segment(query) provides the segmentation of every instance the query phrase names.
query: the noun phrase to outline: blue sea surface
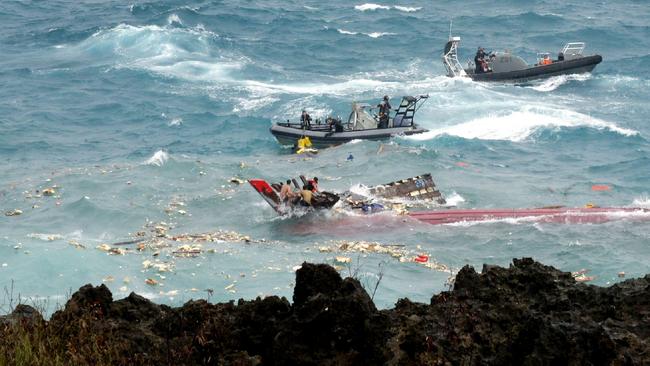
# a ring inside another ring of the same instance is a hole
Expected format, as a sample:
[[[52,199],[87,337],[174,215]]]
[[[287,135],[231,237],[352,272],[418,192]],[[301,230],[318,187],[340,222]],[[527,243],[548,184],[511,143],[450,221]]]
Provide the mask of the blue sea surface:
[[[650,273],[650,225],[635,214],[608,223],[571,225],[512,220],[434,226],[386,213],[370,216],[338,211],[280,219],[250,186],[231,182],[232,178],[278,181],[301,174],[320,177],[322,190],[344,191],[430,172],[448,201],[461,208],[486,208],[595,205],[650,207],[650,103],[650,8],[646,1],[593,2],[589,1],[377,1],[373,3],[341,1],[137,1],[5,0],[0,3],[0,285],[25,301],[42,304],[51,311],[81,285],[106,283],[117,299],[134,291],[160,302],[178,305],[194,297],[220,301],[276,294],[291,297],[295,270],[304,261],[337,264],[343,275],[355,274],[370,290],[383,275],[374,299],[380,307],[390,307],[401,297],[427,302],[431,295],[449,287],[449,279],[467,263],[480,270],[483,263],[508,265],[514,257],[529,256],[565,271],[589,270],[593,284],[604,285]],[[313,159],[293,155],[268,132],[273,121],[295,120],[305,108],[315,117],[338,116],[347,119],[352,101],[375,103],[387,93],[396,105],[401,95],[430,95],[415,118],[429,133],[380,142],[358,141],[322,151]],[[479,46],[492,50],[508,49],[534,63],[537,52],[557,53],[565,42],[586,41],[586,53],[602,54],[604,61],[590,74],[560,76],[526,85],[483,84],[445,76],[440,56],[453,18],[453,33],[462,37],[460,56],[464,64]],[[113,246],[127,251],[115,254],[103,250],[107,245],[159,234],[182,238],[175,241],[158,237],[158,246],[138,249],[138,243]],[[337,251],[341,243],[376,242],[392,250]],[[198,256],[174,255],[185,246],[200,248]],[[205,242],[189,236],[212,232],[218,240]],[[429,266],[411,261],[416,254],[429,254]],[[8,309],[8,291],[2,291],[0,310]],[[18,208],[22,215],[3,215]],[[609,189],[593,190],[594,185],[606,185]]]

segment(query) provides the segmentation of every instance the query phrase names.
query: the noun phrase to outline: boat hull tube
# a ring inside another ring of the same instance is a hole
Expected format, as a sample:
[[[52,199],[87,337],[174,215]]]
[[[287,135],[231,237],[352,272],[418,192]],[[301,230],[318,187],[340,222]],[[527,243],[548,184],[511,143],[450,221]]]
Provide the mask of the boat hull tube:
[[[469,68],[465,69],[466,74],[475,81],[496,82],[518,82],[518,83],[530,81],[561,75],[586,73],[592,71],[602,60],[601,55],[586,56],[578,59],[560,61],[556,61],[548,65],[541,65],[529,67],[525,69],[500,72],[489,72],[476,74],[473,69]]]
[[[582,42],[574,42],[568,43],[561,49],[556,58],[547,53],[538,53],[538,62],[533,65],[529,65],[520,57],[513,54],[509,51],[493,53],[486,57],[485,68],[479,67],[477,73],[477,68],[472,61],[468,61],[468,67],[463,67],[458,60],[458,46],[460,42],[460,37],[451,37],[445,46],[442,57],[443,63],[447,71],[447,76],[456,77],[460,76],[469,77],[474,81],[489,82],[521,83],[560,75],[586,73],[590,72],[603,60],[601,55],[582,55],[586,44]]]
[[[306,126],[300,123],[283,122],[274,123],[269,130],[282,145],[295,145],[299,139],[305,136],[309,137],[313,147],[322,148],[339,145],[355,140],[382,140],[397,136],[408,136],[429,131],[414,124],[414,114],[429,96],[423,95],[417,97],[409,96],[403,97],[399,106],[394,112],[394,116],[390,118],[386,127],[382,128],[378,116],[371,113],[373,108],[367,104],[354,102],[347,123],[343,123],[340,119],[330,117],[322,124],[319,120]]]

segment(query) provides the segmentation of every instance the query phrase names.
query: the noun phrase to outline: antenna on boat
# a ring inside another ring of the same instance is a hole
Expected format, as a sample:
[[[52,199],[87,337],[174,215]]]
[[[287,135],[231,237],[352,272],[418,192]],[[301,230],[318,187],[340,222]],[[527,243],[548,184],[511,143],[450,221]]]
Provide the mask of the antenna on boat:
[[[450,19],[449,32],[449,39],[447,40],[451,40],[452,38],[452,30],[453,18]]]

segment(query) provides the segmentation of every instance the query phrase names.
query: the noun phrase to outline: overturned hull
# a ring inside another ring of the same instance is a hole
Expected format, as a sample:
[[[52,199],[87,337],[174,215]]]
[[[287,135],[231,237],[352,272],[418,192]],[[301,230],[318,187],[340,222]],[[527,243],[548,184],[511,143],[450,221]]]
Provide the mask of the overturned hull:
[[[551,64],[534,66],[521,70],[517,70],[502,72],[489,72],[476,74],[474,69],[465,69],[466,74],[475,81],[492,82],[507,82],[520,83],[555,76],[569,74],[576,74],[590,72],[602,61],[601,55],[592,55],[564,61],[556,61]]]
[[[445,200],[433,181],[430,173],[367,188],[371,197],[345,192],[338,194],[327,192],[320,192],[312,197],[312,208],[319,209],[330,209],[343,197],[342,203],[349,209],[361,209],[365,212],[374,212],[379,208],[383,209],[383,205],[377,201],[385,203],[395,200],[405,204],[410,201],[429,202],[435,202],[439,204],[445,204]],[[250,179],[249,183],[277,213],[283,215],[289,213],[295,208],[303,208],[298,201],[290,202],[282,202],[279,194],[283,183],[270,183],[261,179]],[[292,179],[295,188],[300,189],[299,181]],[[307,183],[305,176],[300,176],[303,185]]]
[[[427,130],[416,126],[402,127],[383,128],[337,132],[333,132],[328,129],[313,129],[305,130],[290,124],[274,124],[269,130],[273,134],[280,144],[287,145],[292,145],[296,144],[297,140],[304,136],[309,137],[314,147],[319,148],[324,148],[343,144],[357,139],[370,140],[379,140],[388,139],[394,136],[403,135],[411,135],[426,132]]]
[[[472,222],[511,219],[530,219],[535,222],[581,224],[590,223],[601,223],[623,219],[645,221],[650,221],[650,209],[638,208],[609,207],[603,208],[596,207],[592,208],[578,208],[554,207],[552,208],[495,209],[455,209],[431,211],[411,212],[407,215],[413,218],[431,224],[450,224],[462,222]]]

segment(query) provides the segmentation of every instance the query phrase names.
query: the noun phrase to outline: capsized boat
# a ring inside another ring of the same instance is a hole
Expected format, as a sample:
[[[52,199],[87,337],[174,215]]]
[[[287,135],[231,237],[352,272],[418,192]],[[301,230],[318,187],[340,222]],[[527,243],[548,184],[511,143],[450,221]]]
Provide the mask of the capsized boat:
[[[388,126],[380,129],[379,117],[371,113],[373,108],[368,104],[355,102],[352,105],[352,110],[346,123],[339,118],[329,117],[323,122],[318,120],[306,126],[300,123],[278,122],[273,124],[270,131],[282,145],[295,145],[301,137],[308,136],[315,148],[323,148],[342,144],[353,140],[360,139],[378,140],[385,139],[398,135],[411,135],[425,132],[428,130],[419,127],[414,121],[414,115],[429,95],[421,95],[419,96],[404,96],[401,101],[393,117],[389,119]]]
[[[551,57],[550,53],[539,53],[537,63],[530,65],[520,57],[513,54],[508,50],[501,52],[495,52],[486,57],[484,63],[477,68],[473,61],[468,60],[468,67],[464,69],[458,59],[458,46],[460,42],[460,37],[449,37],[443,52],[442,60],[447,72],[447,76],[454,77],[469,77],[475,81],[520,83],[559,75],[591,72],[602,60],[601,55],[584,55],[585,42],[569,42],[561,49],[556,58]]]
[[[534,222],[580,224],[590,223],[590,224],[607,222],[619,219],[639,220],[650,221],[650,210],[643,208],[621,207],[578,207],[574,208],[561,206],[550,207],[510,209],[455,209],[432,211],[410,212],[408,216],[430,224],[450,224],[464,222],[488,221],[508,219],[529,219]]]
[[[583,207],[550,206],[534,208],[513,208],[461,209],[444,206],[446,201],[436,186],[430,173],[366,188],[365,195],[348,191],[342,193],[320,192],[310,209],[331,209],[338,201],[345,208],[372,214],[379,211],[390,210],[423,222],[436,225],[469,222],[485,222],[509,219],[520,219],[548,223],[583,224],[594,224],[623,219],[631,221],[650,221],[650,209],[638,207],[601,207],[590,205]],[[250,183],[256,190],[279,214],[284,215],[301,206],[299,202],[282,203],[279,197],[281,183],[270,184],[261,179],[250,179]],[[438,210],[416,210],[424,206],[430,208],[431,204],[438,205]],[[307,183],[304,176],[300,176],[303,184]],[[299,188],[297,181],[293,178],[293,184]]]
[[[433,181],[431,174],[422,175],[370,187],[363,187],[364,193],[355,193],[348,191],[340,193],[324,192],[313,193],[312,204],[308,209],[331,209],[339,200],[344,207],[369,213],[373,213],[387,209],[402,209],[410,203],[433,203],[439,205],[446,204],[445,200]],[[294,209],[303,210],[307,207],[298,200],[282,202],[280,198],[282,183],[269,183],[262,179],[252,179],[248,181],[253,187],[275,211],[281,215],[290,214]],[[300,191],[301,187],[296,179],[292,179],[293,186]],[[308,182],[302,175],[299,178],[305,186]]]

